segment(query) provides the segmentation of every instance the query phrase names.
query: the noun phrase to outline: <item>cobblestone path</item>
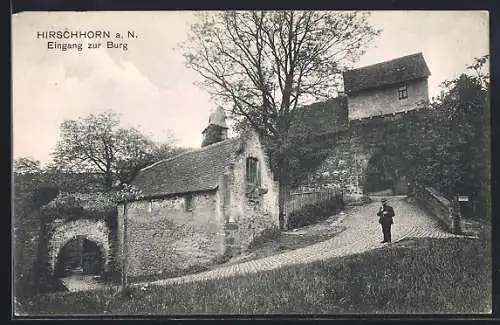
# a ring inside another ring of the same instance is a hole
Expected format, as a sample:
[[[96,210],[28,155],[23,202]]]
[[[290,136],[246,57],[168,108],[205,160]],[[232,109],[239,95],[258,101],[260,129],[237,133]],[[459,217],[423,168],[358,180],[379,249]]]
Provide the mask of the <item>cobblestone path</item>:
[[[376,214],[380,205],[378,199],[374,198],[374,202],[364,206],[359,207],[338,221],[347,229],[331,239],[313,245],[260,259],[223,267],[196,274],[150,282],[149,285],[160,285],[216,279],[241,274],[253,273],[261,271],[276,269],[288,265],[308,263],[315,261],[365,252],[388,244],[379,243],[382,239],[382,232]],[[407,201],[404,197],[389,197],[389,204],[394,208],[395,214],[392,230],[393,244],[406,238],[421,238],[425,237],[440,238],[452,237],[456,236],[441,229],[436,220],[415,204]],[[136,286],[141,286],[145,284],[137,283]]]

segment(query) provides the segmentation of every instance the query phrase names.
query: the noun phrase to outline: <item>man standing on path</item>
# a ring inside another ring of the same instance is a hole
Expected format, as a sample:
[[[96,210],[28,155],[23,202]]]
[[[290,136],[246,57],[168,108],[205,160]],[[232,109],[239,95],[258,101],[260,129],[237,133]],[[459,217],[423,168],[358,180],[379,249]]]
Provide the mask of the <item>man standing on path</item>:
[[[393,223],[393,218],[395,215],[393,208],[387,204],[387,199],[384,198],[381,200],[382,204],[377,215],[378,217],[379,215],[379,223],[381,224],[383,233],[384,239],[381,243],[390,243],[391,241],[391,226]]]

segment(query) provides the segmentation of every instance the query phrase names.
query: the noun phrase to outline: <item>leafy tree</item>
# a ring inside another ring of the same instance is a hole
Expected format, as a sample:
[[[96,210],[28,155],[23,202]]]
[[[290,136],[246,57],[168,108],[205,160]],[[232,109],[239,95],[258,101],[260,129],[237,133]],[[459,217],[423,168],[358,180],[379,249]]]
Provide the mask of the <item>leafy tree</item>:
[[[121,128],[119,117],[113,113],[107,112],[96,115],[92,114],[86,117],[75,120],[66,120],[61,125],[61,136],[53,153],[55,165],[66,171],[77,171],[96,172],[102,174],[105,190],[109,191],[117,184],[130,182],[138,170],[160,158],[164,158],[176,152],[170,143],[156,144],[138,130],[134,128]]]
[[[459,172],[460,178],[451,188],[455,193],[463,193],[471,196],[479,202],[480,211],[482,215],[488,216],[490,203],[491,161],[490,143],[491,135],[490,120],[489,83],[489,74],[486,68],[489,57],[486,55],[475,59],[473,64],[467,67],[472,74],[465,73],[453,80],[448,85],[449,90],[441,105],[451,113],[450,119],[455,131],[454,135],[457,151],[461,154],[462,164]]]
[[[483,56],[475,59],[473,64],[466,68],[474,73],[464,73],[452,80],[443,82],[444,93],[433,102],[430,109],[423,114],[417,117],[413,124],[405,125],[405,132],[398,132],[400,136],[389,144],[403,159],[402,166],[406,168],[406,172],[414,181],[434,187],[450,199],[458,193],[467,194],[479,203],[476,213],[485,216],[489,216],[490,196],[490,175],[491,171],[490,158],[490,114],[489,91],[489,74],[485,70],[485,66],[488,61],[488,56]],[[422,132],[423,125],[427,132]]]
[[[328,98],[335,94],[341,83],[341,71],[357,60],[367,46],[379,32],[367,23],[367,13],[349,12],[289,11],[255,11],[249,12],[227,11],[229,12],[205,13],[199,15],[199,21],[192,25],[188,40],[181,45],[187,66],[198,72],[204,79],[199,85],[206,88],[218,103],[232,112],[233,118],[255,129],[262,137],[271,158],[271,166],[280,183],[280,213],[281,217],[291,181],[289,171],[293,158],[290,154],[291,142],[289,136],[290,127],[296,116],[296,108],[316,100]]]
[[[39,160],[36,160],[30,157],[21,157],[16,159],[15,158],[13,165],[13,170],[15,174],[21,175],[34,174],[38,174],[42,172],[41,164]]]

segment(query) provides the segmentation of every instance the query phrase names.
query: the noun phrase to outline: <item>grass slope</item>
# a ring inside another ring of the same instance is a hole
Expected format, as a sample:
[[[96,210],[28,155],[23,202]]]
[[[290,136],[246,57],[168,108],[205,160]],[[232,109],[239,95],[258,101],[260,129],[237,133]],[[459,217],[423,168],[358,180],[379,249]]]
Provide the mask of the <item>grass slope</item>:
[[[203,282],[142,289],[130,289],[120,292],[105,291],[97,292],[62,293],[38,297],[29,304],[24,304],[25,309],[31,314],[104,314],[165,314],[286,314],[433,313],[486,313],[491,311],[491,259],[489,241],[460,238],[443,239],[412,239],[361,254],[303,265],[286,267],[282,269]]]

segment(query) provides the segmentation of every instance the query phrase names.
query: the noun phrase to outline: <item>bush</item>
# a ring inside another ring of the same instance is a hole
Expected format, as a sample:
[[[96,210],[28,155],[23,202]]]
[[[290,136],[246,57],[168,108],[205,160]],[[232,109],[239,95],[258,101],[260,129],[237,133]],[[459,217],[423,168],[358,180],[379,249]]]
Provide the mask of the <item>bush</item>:
[[[101,279],[106,282],[113,283],[121,283],[122,279],[122,277],[121,270],[114,269],[116,270],[113,270],[103,273]]]
[[[38,284],[37,288],[39,293],[48,293],[63,292],[67,292],[68,290],[62,283],[58,277],[51,275],[49,275],[44,272],[42,276],[40,276],[38,280]]]
[[[227,247],[223,254],[218,256],[214,259],[214,263],[217,264],[223,264],[227,262],[235,255],[236,255],[234,251],[230,248],[232,247]]]
[[[306,226],[326,219],[342,210],[344,206],[344,203],[341,197],[336,197],[336,198],[320,202],[313,204],[306,205],[301,209],[290,214],[289,217],[289,226],[292,228],[296,228]]]
[[[267,228],[264,230],[257,236],[252,240],[248,246],[248,250],[251,250],[264,244],[268,242],[273,241],[279,238],[281,233],[280,234],[279,228],[275,227],[270,227],[272,228]]]

